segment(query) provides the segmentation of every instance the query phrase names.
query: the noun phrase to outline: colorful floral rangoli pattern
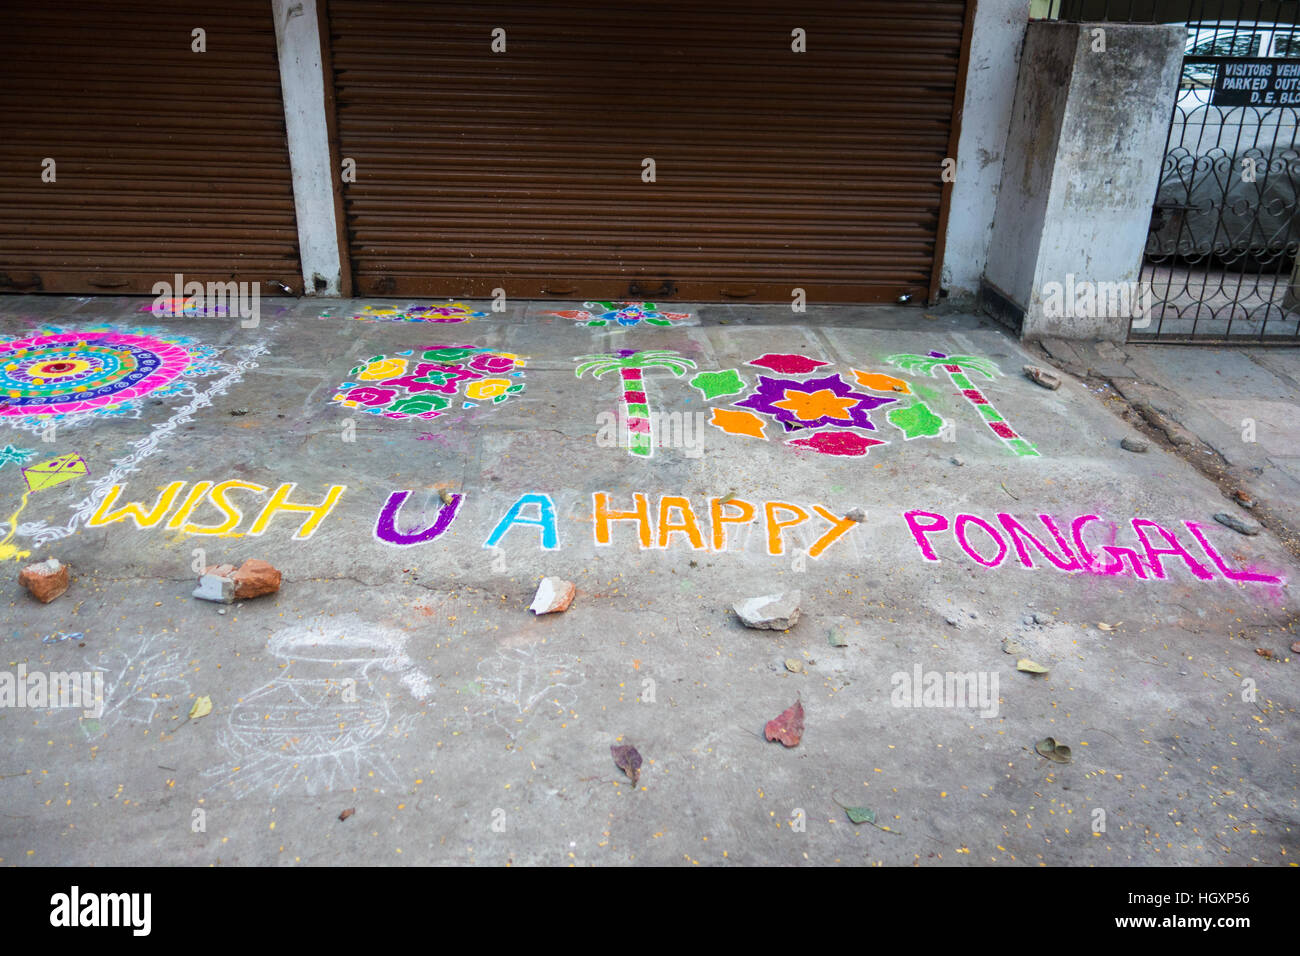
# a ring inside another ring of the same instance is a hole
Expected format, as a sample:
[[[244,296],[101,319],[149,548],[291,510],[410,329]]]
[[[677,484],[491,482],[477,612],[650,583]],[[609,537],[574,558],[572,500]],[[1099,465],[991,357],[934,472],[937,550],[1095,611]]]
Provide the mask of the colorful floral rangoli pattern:
[[[432,419],[459,407],[472,408],[481,403],[499,404],[525,390],[522,379],[525,360],[513,354],[469,346],[431,346],[419,352],[409,350],[392,355],[374,356],[351,370],[351,380],[342,383],[333,398],[335,404],[392,419]]]
[[[151,313],[163,317],[193,317],[197,316],[208,317],[229,315],[229,311],[225,306],[202,304],[194,298],[176,298],[149,303],[141,306],[138,311]]]
[[[411,305],[403,307],[389,306],[365,306],[360,313],[349,317],[358,321],[417,322],[424,323],[455,324],[489,316],[488,312],[476,310],[462,302],[452,302],[447,304],[425,305]],[[319,318],[329,318],[329,314],[323,314]]]
[[[644,324],[654,326],[667,327],[686,323],[693,316],[689,313],[663,311],[655,303],[640,302],[590,301],[583,303],[584,308],[580,310],[551,311],[544,313],[576,321],[579,325],[595,327],[614,325],[628,327]]]
[[[830,426],[850,426],[870,430],[875,428],[869,417],[869,411],[897,400],[890,398],[881,398],[857,392],[838,375],[802,380],[759,375],[757,389],[748,397],[733,404],[737,407],[750,409],[767,415],[791,429]]]
[[[86,412],[98,416],[139,415],[139,401],[147,395],[175,395],[190,387],[184,378],[215,373],[225,367],[215,360],[219,349],[198,345],[194,340],[153,329],[120,329],[108,326],[98,326],[71,331],[51,326],[42,334],[0,342],[0,416],[13,426],[33,430],[54,421],[65,424],[86,419]]]

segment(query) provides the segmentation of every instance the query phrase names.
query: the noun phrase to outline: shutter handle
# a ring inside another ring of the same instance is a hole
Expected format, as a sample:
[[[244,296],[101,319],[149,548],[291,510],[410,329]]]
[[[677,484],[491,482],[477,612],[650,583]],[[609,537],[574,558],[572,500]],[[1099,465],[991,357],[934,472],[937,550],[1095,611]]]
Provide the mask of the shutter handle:
[[[43,288],[42,278],[34,272],[30,274],[30,278],[24,280],[15,278],[8,274],[0,273],[0,288],[15,289],[13,290],[35,289],[39,290]]]
[[[577,287],[571,286],[560,288],[552,288],[549,286],[545,286],[542,290],[544,294],[553,295],[568,295],[574,293]]]
[[[719,289],[721,296],[735,298],[743,298],[755,295],[757,291],[756,288],[751,287],[743,290]]]
[[[96,288],[100,288],[109,289],[125,287],[129,284],[128,280],[122,279],[115,280],[105,279],[96,279],[92,278],[88,280],[88,284]]]
[[[642,289],[638,281],[630,282],[628,296],[651,296],[657,298],[667,296],[672,296],[674,293],[673,283],[669,280],[663,280],[658,288],[654,289]]]

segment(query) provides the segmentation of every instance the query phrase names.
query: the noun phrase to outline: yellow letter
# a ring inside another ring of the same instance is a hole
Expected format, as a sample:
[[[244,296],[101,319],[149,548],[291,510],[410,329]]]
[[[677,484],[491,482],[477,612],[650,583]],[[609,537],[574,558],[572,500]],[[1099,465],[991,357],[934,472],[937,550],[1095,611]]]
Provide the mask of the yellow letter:
[[[186,523],[181,529],[184,534],[205,534],[220,535],[228,533],[237,526],[244,515],[227,500],[226,492],[231,489],[240,488],[264,494],[268,489],[262,485],[235,480],[229,480],[216,485],[209,494],[209,501],[227,516],[222,524],[215,526],[202,526]]]
[[[294,536],[295,541],[310,537],[322,520],[329,514],[346,487],[339,485],[331,486],[323,502],[318,505],[295,504],[288,501],[288,496],[296,486],[296,483],[284,483],[276,490],[248,533],[251,537],[261,535],[276,512],[283,511],[306,513],[312,516],[302,524]]]
[[[212,487],[212,483],[204,481],[195,485],[165,527],[170,530],[180,529],[189,517],[192,511]]]
[[[91,528],[121,521],[128,517],[140,528],[152,527],[161,520],[186,482],[177,480],[163,488],[156,503],[147,514],[140,503],[133,501],[125,503],[122,507],[114,511],[109,511],[120,493],[122,486],[113,485],[99,508],[87,523]]]

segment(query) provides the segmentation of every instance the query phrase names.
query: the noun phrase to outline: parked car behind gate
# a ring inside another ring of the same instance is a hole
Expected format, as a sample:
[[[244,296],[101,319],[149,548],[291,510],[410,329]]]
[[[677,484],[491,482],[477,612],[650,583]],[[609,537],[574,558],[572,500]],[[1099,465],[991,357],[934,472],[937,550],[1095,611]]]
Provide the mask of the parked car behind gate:
[[[1297,182],[1300,178],[1300,153],[1296,147],[1297,106],[1228,106],[1211,104],[1216,74],[1223,63],[1194,62],[1200,57],[1265,58],[1294,58],[1300,61],[1300,25],[1254,22],[1207,22],[1189,23],[1184,67],[1146,251],[1150,257],[1237,257],[1243,254],[1264,260],[1293,255],[1300,240],[1300,219],[1296,218]]]

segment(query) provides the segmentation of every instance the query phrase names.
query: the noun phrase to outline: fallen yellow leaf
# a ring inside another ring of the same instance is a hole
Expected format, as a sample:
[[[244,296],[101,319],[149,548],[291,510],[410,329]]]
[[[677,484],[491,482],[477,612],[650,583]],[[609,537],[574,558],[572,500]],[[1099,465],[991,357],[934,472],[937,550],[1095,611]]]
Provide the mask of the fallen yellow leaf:
[[[1024,672],[1038,674],[1045,674],[1049,672],[1049,668],[1043,666],[1027,658],[1023,658],[1017,661],[1017,670]]]
[[[213,709],[213,705],[210,696],[205,695],[196,699],[189,714],[189,720],[198,719],[211,713]]]

